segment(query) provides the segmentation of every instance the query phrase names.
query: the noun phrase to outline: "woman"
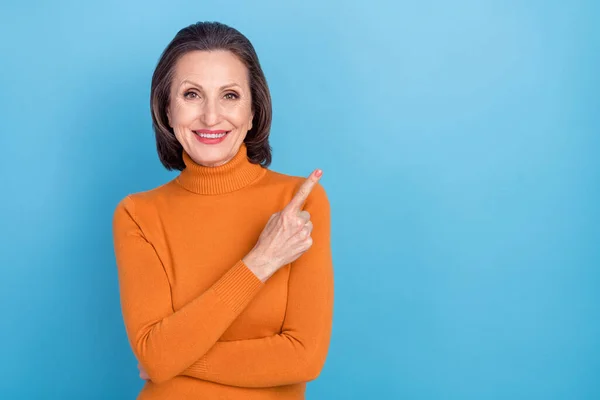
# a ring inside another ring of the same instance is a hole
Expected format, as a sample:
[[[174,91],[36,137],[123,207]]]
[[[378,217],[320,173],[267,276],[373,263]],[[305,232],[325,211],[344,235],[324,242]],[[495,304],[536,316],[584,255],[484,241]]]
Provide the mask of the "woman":
[[[333,272],[330,243],[330,210],[326,193],[318,181],[322,171],[316,170],[306,179],[270,171],[271,151],[268,140],[271,120],[271,102],[267,84],[252,44],[239,31],[219,23],[198,23],[181,30],[163,52],[152,78],[151,110],[159,157],[165,167],[182,171],[174,180],[149,191],[126,196],[116,207],[113,224],[122,311],[128,338],[146,381],[138,399],[303,399],[306,382],[317,378],[324,364],[331,334],[333,299]]]

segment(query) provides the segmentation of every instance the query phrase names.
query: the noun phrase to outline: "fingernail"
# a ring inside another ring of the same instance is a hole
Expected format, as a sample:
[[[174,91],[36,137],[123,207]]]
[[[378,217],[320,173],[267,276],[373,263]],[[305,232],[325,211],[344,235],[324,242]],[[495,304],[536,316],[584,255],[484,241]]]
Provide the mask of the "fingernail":
[[[322,170],[318,169],[315,174],[318,178],[319,177],[322,175]]]

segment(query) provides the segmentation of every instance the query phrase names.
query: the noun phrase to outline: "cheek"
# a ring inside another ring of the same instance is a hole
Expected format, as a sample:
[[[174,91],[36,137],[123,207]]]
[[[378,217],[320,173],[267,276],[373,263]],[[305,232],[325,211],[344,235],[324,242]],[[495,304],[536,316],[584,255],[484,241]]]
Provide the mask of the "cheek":
[[[246,127],[250,123],[252,115],[251,113],[251,109],[248,105],[244,104],[239,104],[239,105],[228,110],[228,119],[234,123],[238,127]]]
[[[174,126],[183,125],[187,125],[193,121],[198,117],[198,111],[196,107],[191,107],[190,105],[178,103],[175,103],[171,109],[171,121]]]

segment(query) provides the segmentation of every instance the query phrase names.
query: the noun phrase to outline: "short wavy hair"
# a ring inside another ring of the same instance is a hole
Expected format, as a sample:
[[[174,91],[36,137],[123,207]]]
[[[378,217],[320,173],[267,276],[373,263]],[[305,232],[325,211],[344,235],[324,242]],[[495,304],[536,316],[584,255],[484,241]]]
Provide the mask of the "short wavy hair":
[[[252,101],[252,110],[254,114],[252,123],[253,128],[249,130],[244,141],[247,147],[248,158],[250,162],[266,167],[270,165],[272,156],[269,139],[272,117],[272,106],[269,88],[257,55],[253,46],[247,38],[237,30],[219,22],[199,22],[181,29],[163,52],[157,64],[152,77],[150,101],[153,127],[155,134],[157,150],[161,163],[169,170],[184,170],[185,166],[182,156],[183,148],[175,136],[173,129],[169,125],[166,111],[170,101],[170,91],[177,61],[185,54],[192,51],[205,51],[224,50],[229,51],[239,58],[247,67]]]

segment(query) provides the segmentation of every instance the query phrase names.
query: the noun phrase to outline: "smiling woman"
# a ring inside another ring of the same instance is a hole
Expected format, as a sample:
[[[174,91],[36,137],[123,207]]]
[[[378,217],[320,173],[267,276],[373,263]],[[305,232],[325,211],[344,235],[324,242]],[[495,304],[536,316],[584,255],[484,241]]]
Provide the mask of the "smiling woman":
[[[255,51],[248,39],[235,29],[219,23],[198,23],[181,30],[163,52],[152,78],[151,99],[152,118],[161,162],[168,169],[184,170],[185,166],[182,155],[182,150],[200,164],[213,167],[224,164],[231,159],[241,144],[245,144],[250,162],[268,167],[271,161],[271,150],[268,142],[272,116],[271,98],[266,80]],[[197,138],[192,134],[223,134],[225,130],[227,140],[220,142],[204,142],[204,144],[222,144],[219,146],[192,146]]]
[[[163,52],[152,79],[151,100],[152,117],[159,157],[165,168],[182,171],[176,178],[152,190],[128,195],[117,205],[112,223],[123,316],[130,345],[139,362],[140,375],[147,380],[138,399],[197,398],[260,399],[303,399],[307,382],[317,378],[326,360],[331,332],[333,303],[333,270],[330,241],[330,205],[324,189],[318,182],[323,172],[316,170],[306,179],[281,174],[267,168],[271,161],[270,135],[271,103],[267,83],[252,45],[240,32],[221,23],[197,23],[181,30]]]
[[[217,166],[225,164],[235,156],[248,131],[252,129],[252,99],[245,65],[230,51],[192,51],[182,56],[177,63],[170,96],[171,100],[167,110],[169,126],[173,128],[176,137],[183,148],[196,162],[208,166]],[[197,146],[198,141],[203,144],[220,146]]]

